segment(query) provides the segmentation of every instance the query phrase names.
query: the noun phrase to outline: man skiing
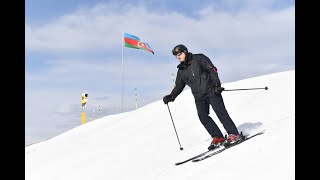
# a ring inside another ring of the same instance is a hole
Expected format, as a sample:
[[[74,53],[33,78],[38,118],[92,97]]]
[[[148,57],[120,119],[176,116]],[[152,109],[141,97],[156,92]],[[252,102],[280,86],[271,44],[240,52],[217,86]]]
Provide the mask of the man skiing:
[[[211,150],[227,143],[233,144],[241,138],[239,133],[234,123],[230,117],[225,107],[223,99],[221,94],[224,89],[221,85],[217,70],[208,57],[202,54],[193,54],[189,52],[186,46],[179,44],[173,48],[172,53],[181,63],[177,66],[178,70],[175,82],[175,86],[169,95],[164,96],[163,101],[166,104],[174,101],[176,97],[180,94],[186,85],[190,86],[192,93],[194,97],[199,119],[212,138],[212,141],[207,149]],[[209,106],[210,104],[228,134],[227,140],[225,139],[220,129],[209,115]]]

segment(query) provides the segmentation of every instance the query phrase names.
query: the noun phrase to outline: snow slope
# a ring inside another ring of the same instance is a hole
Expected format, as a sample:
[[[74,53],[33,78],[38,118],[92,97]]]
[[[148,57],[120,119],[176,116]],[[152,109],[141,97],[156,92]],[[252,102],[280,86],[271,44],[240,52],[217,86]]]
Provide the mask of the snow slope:
[[[263,87],[268,86],[268,90],[223,91],[223,95],[226,107],[231,117],[240,131],[247,134],[265,130],[265,133],[217,155],[197,163],[189,162],[179,166],[175,166],[176,162],[184,160],[205,151],[210,143],[210,137],[198,119],[194,101],[190,88],[184,91],[169,105],[181,145],[185,149],[181,152],[167,106],[160,100],[133,111],[115,115],[111,115],[86,123],[48,140],[25,147],[25,180],[32,180],[123,180],[135,179],[144,180],[195,180],[220,179],[227,180],[232,179],[245,180],[271,180],[295,179],[295,70],[287,71],[250,78],[221,85],[227,89],[235,89]],[[210,107],[211,116],[225,133],[225,131]]]

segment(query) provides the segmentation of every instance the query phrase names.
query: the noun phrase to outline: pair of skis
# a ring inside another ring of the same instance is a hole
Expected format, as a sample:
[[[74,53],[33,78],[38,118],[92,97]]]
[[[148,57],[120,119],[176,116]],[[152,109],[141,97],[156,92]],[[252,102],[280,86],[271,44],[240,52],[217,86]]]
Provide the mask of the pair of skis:
[[[257,133],[250,135],[243,135],[241,139],[238,141],[232,144],[226,144],[222,146],[212,150],[209,150],[183,161],[175,163],[175,165],[180,165],[190,161],[195,162],[201,161],[208,158],[212,156],[220,153],[230,148],[239,144],[256,136],[259,135],[263,134],[265,130],[264,130]]]

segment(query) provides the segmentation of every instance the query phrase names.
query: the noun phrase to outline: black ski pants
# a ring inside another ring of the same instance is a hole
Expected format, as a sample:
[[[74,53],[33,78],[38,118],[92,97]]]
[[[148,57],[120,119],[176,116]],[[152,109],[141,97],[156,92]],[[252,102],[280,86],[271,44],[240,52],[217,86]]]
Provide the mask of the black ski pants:
[[[230,117],[225,107],[223,99],[221,95],[222,94],[217,95],[212,91],[208,92],[203,98],[195,100],[198,116],[201,122],[211,136],[212,137],[223,137],[223,135],[221,131],[217,125],[209,115],[209,106],[210,104],[212,108],[216,114],[228,134],[237,134],[239,133],[234,123]]]

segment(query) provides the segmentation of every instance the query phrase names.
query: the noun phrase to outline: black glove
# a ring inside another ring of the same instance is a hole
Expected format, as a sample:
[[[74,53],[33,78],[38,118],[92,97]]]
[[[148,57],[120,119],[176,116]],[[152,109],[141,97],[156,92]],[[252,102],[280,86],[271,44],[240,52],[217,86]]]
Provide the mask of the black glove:
[[[225,88],[218,86],[214,88],[215,95],[216,93],[218,95],[222,93],[222,92]]]
[[[170,94],[163,97],[163,102],[166,104],[168,104],[168,102],[173,102],[174,100],[174,99],[173,95]]]

